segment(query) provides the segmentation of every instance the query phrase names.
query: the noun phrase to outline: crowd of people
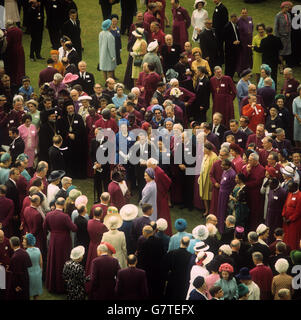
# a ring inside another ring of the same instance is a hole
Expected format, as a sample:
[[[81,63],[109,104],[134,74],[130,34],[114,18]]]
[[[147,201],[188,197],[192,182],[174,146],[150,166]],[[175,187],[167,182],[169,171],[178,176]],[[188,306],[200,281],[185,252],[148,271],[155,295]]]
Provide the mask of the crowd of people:
[[[4,63],[0,86],[0,276],[0,298],[10,300],[38,299],[43,292],[43,283],[49,293],[66,294],[69,300],[138,300],[142,299],[209,300],[283,300],[300,299],[300,288],[294,286],[294,266],[301,263],[301,86],[292,69],[300,63],[296,31],[291,28],[291,2],[283,2],[275,20],[275,36],[272,28],[261,23],[256,26],[257,33],[253,38],[253,22],[246,9],[242,8],[240,17],[233,13],[229,16],[227,8],[218,0],[211,19],[205,9],[206,0],[195,0],[192,17],[178,0],[172,0],[172,32],[164,34],[170,23],[165,15],[165,1],[147,1],[145,12],[137,12],[136,1],[121,1],[121,30],[118,26],[119,17],[111,12],[115,1],[100,1],[103,15],[102,30],[99,35],[99,57],[98,70],[104,72],[105,86],[97,82],[84,60],[76,4],[69,0],[51,0],[51,6],[33,0],[29,11],[38,20],[43,20],[45,6],[52,49],[45,68],[39,73],[39,95],[34,91],[29,77],[24,74],[24,52],[19,21],[8,20],[2,55]],[[34,19],[24,15],[23,26],[31,30],[31,60],[40,59],[42,41],[37,28],[30,29]],[[123,84],[116,79],[115,70],[121,63],[121,35],[128,36],[128,60]],[[80,178],[83,184],[87,178],[94,178],[94,198],[88,198],[72,180]],[[184,210],[181,217],[172,223],[170,212],[177,205]],[[198,213],[200,224],[192,227],[189,222],[192,211]],[[277,71],[284,76],[284,85],[277,91]],[[237,97],[240,120],[234,118],[234,101]],[[52,24],[58,12],[62,23]],[[193,28],[191,43],[188,37],[189,27]],[[239,82],[232,80],[236,72],[239,76]],[[211,108],[212,120],[206,115]],[[250,80],[253,73],[257,79]]]

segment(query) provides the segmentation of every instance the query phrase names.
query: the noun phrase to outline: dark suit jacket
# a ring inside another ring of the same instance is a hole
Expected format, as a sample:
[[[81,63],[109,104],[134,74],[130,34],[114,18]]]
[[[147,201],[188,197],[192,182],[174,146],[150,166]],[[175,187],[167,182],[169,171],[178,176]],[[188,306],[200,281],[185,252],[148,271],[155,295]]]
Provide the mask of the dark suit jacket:
[[[150,223],[150,218],[145,216],[140,216],[142,217],[138,217],[133,220],[131,232],[133,241],[136,247],[137,242],[139,237],[142,235],[142,230],[145,225],[149,225]]]
[[[168,47],[167,45],[163,45],[161,49],[161,55],[163,59],[163,69],[165,73],[168,69],[174,68],[174,67],[178,62],[180,57],[181,51],[181,47],[178,45],[174,44],[173,45],[170,52],[168,51]]]
[[[231,242],[234,238],[234,233],[235,229],[234,227],[232,228],[225,228],[224,232],[222,233],[220,241],[221,243],[221,245],[226,244],[230,245]]]
[[[161,105],[162,105],[165,100],[164,97],[165,96],[156,90],[153,95],[153,98],[157,98],[158,100],[158,104]]]
[[[220,148],[220,141],[217,135],[211,132],[206,136],[208,137],[206,137],[208,141],[212,143],[216,148],[218,151]]]
[[[143,300],[148,298],[148,290],[146,274],[144,270],[134,267],[129,267],[118,271],[115,290],[117,298],[121,300]]]
[[[217,37],[215,32],[212,28],[211,30],[203,29],[203,30],[199,35],[200,47],[202,51],[202,56],[204,59],[208,57],[210,58],[209,62],[209,64],[211,60],[215,61],[218,57],[218,46]]]
[[[61,188],[55,196],[55,200],[56,200],[60,197],[64,197],[62,198],[67,199],[68,195],[67,191],[66,191],[62,189]]]
[[[225,43],[225,51],[230,53],[231,51],[231,49],[235,49],[239,46],[233,44],[234,41],[236,41],[236,36],[231,22],[229,20],[225,26],[223,30],[223,36]],[[235,29],[237,34],[238,40],[240,40],[239,31],[239,30],[236,24],[235,25]]]
[[[267,64],[270,66],[274,66],[278,64],[278,61],[279,51],[283,49],[283,45],[280,39],[280,38],[277,37],[273,35],[268,35],[266,38],[262,39],[261,44],[260,42],[260,47],[255,46],[254,49],[255,51],[263,53],[262,54],[262,62],[263,64]]]
[[[62,151],[58,148],[54,146],[51,146],[48,152],[49,156],[50,172],[56,170],[63,170],[65,171],[66,169],[63,151]]]
[[[222,37],[223,35],[223,29],[226,24],[227,24],[228,20],[228,11],[226,7],[225,7],[222,2],[220,5],[216,6],[213,12],[212,19],[212,26],[215,30],[217,34],[218,37]]]
[[[209,300],[207,299],[206,298],[206,297],[195,289],[193,289],[190,294],[189,297],[188,301],[189,300]]]
[[[75,50],[71,50],[68,55],[67,57],[70,64],[74,64],[76,67],[76,69],[79,61],[80,61],[80,57],[77,51]]]
[[[211,122],[210,127],[211,132],[217,135],[219,139],[221,145],[224,141],[224,134],[226,131],[227,130],[225,126],[221,124],[219,126],[217,131],[215,132],[213,132],[212,128],[213,128],[213,124]]]
[[[65,75],[68,73],[76,74],[78,71],[77,66],[73,63],[71,64],[69,64],[66,68],[64,74]]]
[[[80,74],[78,71],[77,74],[79,77],[75,82],[76,83],[81,85],[83,89],[83,91],[87,93],[88,95],[92,95],[94,92],[93,88],[94,88],[95,81],[94,76],[92,73],[86,72],[85,75],[85,79],[80,77]]]
[[[258,242],[254,244],[248,249],[247,253],[249,261],[249,268],[253,268],[255,267],[253,262],[252,259],[252,253],[256,252],[257,251],[262,253],[263,257],[263,263],[268,266],[269,264],[270,251],[269,247]]]
[[[10,180],[8,180],[5,184],[7,188],[7,190],[6,197],[10,199],[14,202],[14,216],[19,216],[20,212],[20,208],[19,194],[16,185]]]
[[[25,146],[24,142],[21,137],[19,137],[14,141],[14,145],[12,142],[10,145],[9,151],[11,155],[12,159],[12,163],[14,163],[15,162],[17,157],[21,154],[24,153]]]
[[[70,38],[72,43],[74,47],[77,51],[79,55],[80,57],[82,48],[80,35],[81,33],[80,22],[77,18],[76,22],[76,26],[75,27],[69,18],[63,25],[62,28],[62,33]]]
[[[40,72],[39,77],[39,87],[40,87],[45,83],[49,83],[54,80],[53,79],[54,74],[58,73],[58,70],[52,67],[47,67]]]

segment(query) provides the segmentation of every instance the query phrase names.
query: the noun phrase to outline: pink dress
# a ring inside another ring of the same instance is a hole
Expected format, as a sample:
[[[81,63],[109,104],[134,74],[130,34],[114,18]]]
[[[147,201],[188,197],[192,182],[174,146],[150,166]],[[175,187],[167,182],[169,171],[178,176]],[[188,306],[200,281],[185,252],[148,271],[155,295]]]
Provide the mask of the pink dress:
[[[28,155],[29,159],[28,160],[28,168],[33,167],[33,165],[35,157],[35,151],[37,147],[38,143],[38,132],[35,126],[36,125],[31,124],[28,128],[24,124],[18,127],[18,128],[20,136],[24,142],[25,144],[25,148],[24,153]]]

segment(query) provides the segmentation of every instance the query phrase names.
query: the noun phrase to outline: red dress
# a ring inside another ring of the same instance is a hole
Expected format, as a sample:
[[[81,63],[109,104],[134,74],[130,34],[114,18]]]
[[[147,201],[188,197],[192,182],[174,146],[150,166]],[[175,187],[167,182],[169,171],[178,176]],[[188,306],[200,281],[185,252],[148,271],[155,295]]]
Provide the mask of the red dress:
[[[22,79],[25,75],[25,60],[24,49],[22,43],[22,30],[17,27],[12,27],[7,30],[7,48],[6,50],[7,64],[5,67],[7,73],[10,77],[11,83],[17,85],[21,85]]]
[[[219,112],[223,115],[222,124],[225,125],[228,129],[229,125],[229,121],[234,118],[234,107],[233,102],[236,96],[236,88],[231,77],[227,76],[223,76],[218,80],[214,75],[210,80],[211,89],[213,101],[213,107],[212,114]]]
[[[171,180],[167,175],[161,168],[157,166],[155,169],[155,180],[157,187],[157,205],[158,219],[160,218],[164,218],[167,222],[168,223],[168,227],[165,232],[167,235],[171,236],[172,234],[172,224],[171,220],[169,207],[168,202],[168,192],[170,188],[172,182]]]
[[[265,124],[265,121],[264,110],[262,106],[257,104],[256,105],[257,113],[256,110],[252,108],[250,104],[246,104],[242,109],[242,115],[247,116],[249,116],[248,117],[250,121],[248,127],[254,132],[256,132],[256,128],[258,124]]]
[[[301,192],[297,191],[296,193],[289,193],[286,200],[284,207],[283,206],[282,216],[291,221],[289,224],[283,222],[284,236],[284,242],[288,244],[291,248],[293,250],[299,249],[299,243],[301,239]]]

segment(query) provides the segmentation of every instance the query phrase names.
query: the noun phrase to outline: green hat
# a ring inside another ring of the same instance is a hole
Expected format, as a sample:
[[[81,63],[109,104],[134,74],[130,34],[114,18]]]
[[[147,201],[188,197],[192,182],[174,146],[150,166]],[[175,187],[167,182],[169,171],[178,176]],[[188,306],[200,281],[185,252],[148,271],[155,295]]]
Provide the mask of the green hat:
[[[16,159],[16,160],[23,161],[27,159],[29,159],[28,155],[24,153],[20,154],[19,154],[17,158]]]
[[[10,154],[6,152],[7,153],[5,153],[1,155],[0,162],[4,163],[8,162],[11,158]]]
[[[238,290],[239,298],[243,297],[244,296],[248,293],[249,293],[249,289],[248,288],[245,284],[242,283],[238,285]]]
[[[116,108],[116,105],[111,103],[112,104],[108,104],[106,107],[106,109],[112,110],[110,109],[112,108]]]
[[[293,250],[290,252],[290,256],[293,263],[295,265],[301,264],[301,250]]]
[[[75,202],[75,201],[78,197],[82,195],[81,191],[77,189],[72,189],[69,193],[68,195],[71,200]]]

